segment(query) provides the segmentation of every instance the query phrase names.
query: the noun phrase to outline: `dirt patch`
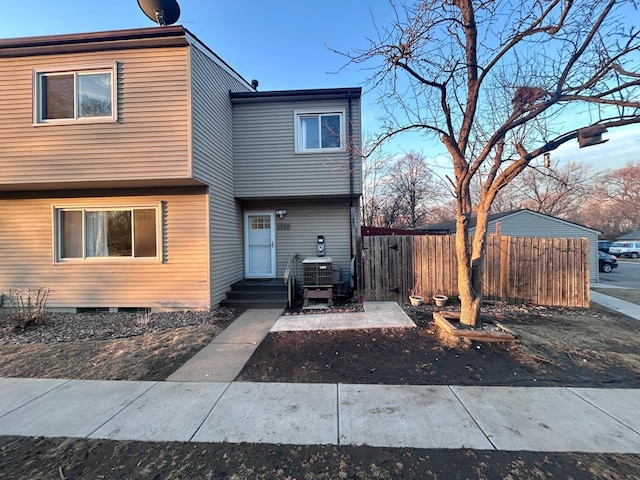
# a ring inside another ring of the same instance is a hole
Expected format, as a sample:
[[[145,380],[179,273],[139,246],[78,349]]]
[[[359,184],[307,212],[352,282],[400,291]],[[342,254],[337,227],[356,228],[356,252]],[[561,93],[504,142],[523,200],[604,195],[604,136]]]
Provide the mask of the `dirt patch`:
[[[7,478],[56,479],[247,479],[257,480],[288,479],[314,479],[323,480],[346,479],[531,479],[576,479],[581,478],[626,479],[636,478],[640,467],[640,456],[632,455],[568,454],[525,452],[454,450],[436,450],[339,446],[291,446],[287,445],[152,443],[121,441],[0,437],[0,474]]]
[[[640,360],[636,349],[640,341],[640,322],[603,309],[578,310],[496,306],[486,312],[521,335],[521,343],[515,346],[495,344],[450,345],[440,339],[432,321],[432,306],[406,307],[406,311],[419,326],[415,329],[398,329],[325,332],[285,332],[268,335],[240,375],[240,379],[266,381],[414,384],[503,385],[565,385],[631,388],[640,385]],[[581,478],[633,479],[640,470],[640,455],[617,455],[459,450],[434,450],[340,446],[294,446],[288,445],[157,443],[56,438],[0,437],[0,478],[148,478],[283,479],[508,478],[570,479]],[[47,325],[16,334],[0,327],[0,376],[149,380],[163,380],[235,318],[239,312],[219,310],[207,315],[183,314],[152,318],[134,314],[98,316],[53,316]]]
[[[417,307],[406,306],[405,310],[419,327],[415,329],[386,329],[376,330],[279,332],[271,334],[263,341],[236,379],[244,381],[440,385],[445,384],[460,385],[562,386],[640,388],[640,356],[637,349],[640,339],[640,322],[620,315],[596,309],[559,309],[529,306],[525,307],[495,306],[487,309],[487,315],[503,324],[522,336],[519,344],[490,344],[479,342],[453,344],[442,340],[432,320],[433,305]]]
[[[211,312],[165,313],[151,314],[120,313],[80,314],[51,314],[45,324],[24,330],[14,330],[8,323],[0,324],[0,376],[11,377],[62,378],[109,380],[164,380],[210,341],[239,315],[242,311],[231,309],[217,309]]]

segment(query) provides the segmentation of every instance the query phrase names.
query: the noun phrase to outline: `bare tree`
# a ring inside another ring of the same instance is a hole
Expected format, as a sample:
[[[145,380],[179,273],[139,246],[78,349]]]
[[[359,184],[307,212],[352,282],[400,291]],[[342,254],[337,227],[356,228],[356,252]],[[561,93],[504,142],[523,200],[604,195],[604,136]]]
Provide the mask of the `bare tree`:
[[[371,226],[387,226],[382,224],[383,213],[386,209],[385,203],[386,199],[383,195],[384,185],[385,180],[388,175],[394,160],[379,148],[372,151],[370,149],[373,143],[373,140],[367,140],[364,145],[363,166],[363,175],[362,216],[364,225]]]
[[[581,221],[593,228],[600,230],[605,238],[614,239],[626,233],[640,228],[640,184],[640,163],[631,163],[622,168],[608,172],[599,179],[592,195],[586,198],[580,213]]]
[[[370,86],[380,92],[380,104],[386,107],[388,122],[378,142],[412,129],[439,139],[448,151],[453,171],[451,182],[456,202],[456,248],[462,322],[471,325],[479,324],[482,301],[482,278],[486,241],[488,215],[498,193],[539,156],[575,138],[583,145],[598,143],[601,134],[608,128],[640,122],[640,73],[638,69],[640,34],[638,27],[625,26],[625,18],[637,18],[634,1],[585,0],[420,0],[409,6],[398,6],[391,0],[396,17],[388,28],[378,28],[378,36],[366,49],[346,53],[349,63],[362,64],[371,71]],[[474,206],[469,187],[477,177],[481,185],[479,201]],[[477,216],[475,235],[469,238],[469,224],[473,211]]]
[[[614,171],[605,176],[601,184],[606,198],[614,204],[615,208],[625,213],[630,220],[632,229],[640,226],[640,163],[631,163],[624,167]]]
[[[442,197],[444,189],[438,186],[443,183],[435,176],[422,153],[411,151],[397,158],[393,158],[378,150],[364,156],[365,160],[363,166],[363,199],[362,204],[364,225],[405,229],[415,229],[427,221],[430,214],[437,206]]]
[[[508,211],[525,208],[549,215],[569,220],[579,219],[579,213],[587,197],[591,195],[601,175],[593,172],[591,166],[570,162],[564,166],[556,163],[548,168],[540,168],[530,167],[526,169],[499,193],[494,202],[493,213]]]
[[[395,206],[397,227],[414,229],[423,224],[441,196],[442,189],[438,187],[438,183],[436,178],[422,153],[410,151],[399,159],[392,168],[389,175],[386,192],[387,198],[392,199]]]

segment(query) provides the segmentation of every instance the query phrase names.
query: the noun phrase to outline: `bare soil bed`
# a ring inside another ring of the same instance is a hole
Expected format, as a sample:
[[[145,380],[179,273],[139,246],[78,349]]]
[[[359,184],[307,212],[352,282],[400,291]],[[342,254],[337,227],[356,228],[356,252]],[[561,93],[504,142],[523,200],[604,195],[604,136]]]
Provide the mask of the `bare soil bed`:
[[[46,324],[17,331],[5,319],[0,319],[0,376],[9,377],[62,378],[109,380],[163,380],[207,344],[240,314],[237,310],[220,308],[210,312],[158,313],[149,314],[119,313],[49,314]]]
[[[433,305],[424,305],[419,307],[405,306],[405,311],[419,327],[415,329],[389,329],[377,330],[280,332],[271,334],[264,340],[237,378],[243,381],[400,384],[431,385],[437,384],[468,385],[556,386],[640,388],[640,322],[602,309],[564,309],[527,306],[520,307],[503,305],[486,307],[486,314],[522,336],[519,344],[454,343],[441,336],[432,319]]]
[[[598,307],[587,310],[497,306],[488,307],[486,312],[521,335],[521,342],[514,346],[475,343],[455,345],[440,337],[432,321],[432,306],[404,307],[419,328],[322,332],[285,332],[270,334],[258,348],[237,379],[241,381],[548,386],[575,386],[640,388],[640,322]],[[503,478],[592,478],[615,479],[637,478],[640,467],[640,455],[606,455],[594,454],[401,449],[346,446],[313,446],[120,442],[100,440],[0,437],[0,478],[183,478],[288,479]],[[230,323],[241,312],[221,309],[205,314],[165,314],[148,316],[139,314],[52,315],[48,324],[19,333],[0,325],[0,376],[140,380],[163,380]]]

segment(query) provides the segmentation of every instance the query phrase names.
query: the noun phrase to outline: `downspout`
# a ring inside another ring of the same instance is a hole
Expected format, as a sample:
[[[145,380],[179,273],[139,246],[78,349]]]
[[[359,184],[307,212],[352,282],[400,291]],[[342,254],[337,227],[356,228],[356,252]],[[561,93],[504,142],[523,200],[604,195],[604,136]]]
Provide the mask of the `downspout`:
[[[360,235],[360,226],[356,224],[356,219],[359,213],[357,210],[354,214],[354,162],[353,119],[352,92],[347,92],[348,108],[348,146],[349,150],[348,154],[349,162],[349,193],[351,242],[350,243],[350,256],[353,267],[354,285],[353,284],[358,301],[362,302],[364,299],[362,293],[362,275],[363,271],[359,252],[362,246],[359,241]]]
[[[348,94],[348,132],[349,154],[349,172],[350,194],[350,207],[353,207],[353,194],[354,190],[353,179],[353,168],[354,164],[353,145],[353,133],[352,110],[352,95],[350,91]]]

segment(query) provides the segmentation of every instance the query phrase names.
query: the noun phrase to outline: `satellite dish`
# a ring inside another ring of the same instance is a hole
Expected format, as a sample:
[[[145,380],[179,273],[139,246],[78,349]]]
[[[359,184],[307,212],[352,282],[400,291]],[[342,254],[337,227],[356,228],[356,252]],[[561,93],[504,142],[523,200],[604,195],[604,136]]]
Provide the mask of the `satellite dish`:
[[[179,19],[180,13],[180,8],[176,0],[138,0],[139,7],[151,20],[157,23],[161,26],[171,25]]]

